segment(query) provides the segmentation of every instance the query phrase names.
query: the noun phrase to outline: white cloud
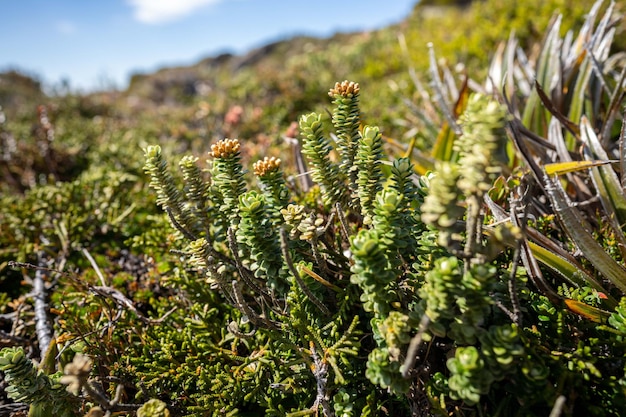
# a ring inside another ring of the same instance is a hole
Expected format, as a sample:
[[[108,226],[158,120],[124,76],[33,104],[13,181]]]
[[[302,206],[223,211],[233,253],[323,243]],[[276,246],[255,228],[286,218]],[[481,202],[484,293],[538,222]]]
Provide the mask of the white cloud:
[[[196,10],[205,6],[218,3],[223,0],[126,0],[134,9],[134,16],[139,22],[150,24],[158,24],[179,19],[190,14]]]

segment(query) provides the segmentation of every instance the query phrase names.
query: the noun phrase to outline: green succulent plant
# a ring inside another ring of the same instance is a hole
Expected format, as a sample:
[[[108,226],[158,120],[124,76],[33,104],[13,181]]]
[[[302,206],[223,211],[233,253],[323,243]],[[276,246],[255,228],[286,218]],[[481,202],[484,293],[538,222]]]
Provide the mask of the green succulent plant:
[[[65,385],[59,382],[60,374],[50,376],[37,369],[31,360],[27,358],[23,348],[5,348],[0,351],[0,369],[4,374],[4,378],[9,385],[7,389],[7,395],[17,402],[25,402],[30,404],[30,413],[35,417],[57,416],[68,417],[76,416],[75,407],[75,402],[65,390]]]

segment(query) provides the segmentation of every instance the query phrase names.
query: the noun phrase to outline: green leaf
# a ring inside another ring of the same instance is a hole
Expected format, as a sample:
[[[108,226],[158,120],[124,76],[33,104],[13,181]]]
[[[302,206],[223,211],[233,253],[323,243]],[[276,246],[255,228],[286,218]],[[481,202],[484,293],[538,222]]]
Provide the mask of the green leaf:
[[[569,112],[568,116],[571,121],[578,122],[585,113],[590,117],[596,117],[593,113],[593,106],[587,104],[593,102],[600,98],[590,92],[590,85],[594,68],[591,60],[592,58],[602,61],[610,47],[613,30],[608,29],[607,25],[611,18],[613,6],[609,6],[605,13],[602,20],[594,32],[593,29],[594,23],[602,1],[597,1],[592,8],[587,17],[585,24],[581,30],[577,39],[574,43],[571,52],[570,59],[576,56],[576,62],[578,68],[575,85],[571,92],[571,99]],[[569,150],[575,149],[576,143],[576,138],[568,132],[565,139]]]
[[[578,287],[587,286],[588,285],[601,292],[605,293],[608,291],[590,275],[585,271],[579,267],[571,263],[563,257],[533,242],[528,242],[529,246],[534,257],[540,262],[555,272],[556,272],[572,284]]]
[[[567,233],[575,244],[579,247],[582,252],[584,257],[590,261],[594,267],[622,291],[626,291],[626,269],[614,260],[595,239],[589,231],[589,226],[587,222],[578,211],[568,200],[564,191],[559,181],[554,180],[546,176],[544,180],[545,184],[546,190],[557,215]]]
[[[626,258],[626,238],[623,236],[626,231],[626,198],[617,175],[611,166],[605,165],[590,168],[591,177],[605,212],[605,216],[614,231],[614,235],[618,240],[621,245],[622,252],[622,256]],[[608,156],[603,148],[587,118],[583,116],[581,123],[581,138],[586,147],[584,150],[587,157],[608,160]]]
[[[611,315],[611,313],[607,311],[591,306],[582,302],[571,299],[564,299],[565,303],[569,310],[575,313],[591,320],[597,323],[606,323]]]
[[[586,160],[584,161],[576,161],[564,162],[545,164],[544,167],[545,173],[551,176],[554,175],[561,175],[600,166],[610,164],[616,161],[600,160]]]
[[[454,151],[454,144],[457,138],[457,135],[449,122],[445,121],[443,124],[432,150],[432,156],[435,160],[444,161],[455,161],[458,157],[457,152]],[[471,92],[465,83],[460,91],[458,99],[454,106],[453,111],[449,116],[453,118],[456,118],[464,112]]]
[[[559,49],[561,42],[559,35],[562,18],[560,14],[549,29],[543,42],[539,58],[537,63],[535,79],[536,79],[536,85],[549,86],[551,81],[558,72],[559,68]],[[539,95],[536,89],[534,89],[528,99],[523,112],[522,119],[523,125],[527,127],[533,132],[540,134],[544,130],[541,126],[547,126],[546,119],[546,112],[541,105]]]

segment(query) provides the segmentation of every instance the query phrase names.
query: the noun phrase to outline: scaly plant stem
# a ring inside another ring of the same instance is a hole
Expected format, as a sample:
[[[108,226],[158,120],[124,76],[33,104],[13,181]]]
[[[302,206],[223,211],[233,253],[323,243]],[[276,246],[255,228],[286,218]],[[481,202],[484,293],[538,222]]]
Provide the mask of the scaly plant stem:
[[[465,262],[464,272],[468,271],[471,264],[479,261],[479,256],[480,241],[482,233],[482,217],[480,213],[480,198],[476,195],[472,195],[467,198],[467,209],[466,232],[466,241],[464,249],[464,255],[469,262]]]
[[[44,277],[44,269],[36,269],[35,273],[35,277],[33,281],[33,296],[35,304],[34,308],[35,314],[35,326],[37,338],[39,343],[41,359],[43,360],[50,345],[52,338],[52,329],[49,321],[47,315],[46,291]],[[43,266],[44,258],[42,251],[37,254],[39,266]]]
[[[120,403],[124,389],[124,385],[117,385],[115,395],[110,401],[101,390],[100,388],[95,385],[94,381],[88,380],[82,387],[88,396],[106,410],[118,412],[121,411],[133,411],[139,409],[141,405]]]
[[[169,219],[174,227],[176,229],[186,238],[193,241],[198,239],[199,238],[189,231],[178,222],[172,209],[168,205],[165,209]]]
[[[334,417],[335,415],[329,402],[327,390],[328,368],[328,363],[324,360],[320,358],[316,351],[314,343],[310,343],[311,355],[314,362],[314,368],[313,373],[317,383],[317,396],[314,404],[321,406],[325,417]]]
[[[560,395],[556,400],[550,413],[549,417],[559,417],[561,414],[566,401],[566,399],[564,395]]]
[[[406,359],[401,369],[402,371],[402,376],[405,378],[409,377],[409,373],[413,368],[417,359],[417,354],[422,342],[424,333],[428,328],[429,322],[430,324],[430,319],[427,314],[423,314],[418,327],[418,331],[416,335],[412,337],[406,355]]]
[[[349,242],[349,239],[348,224],[343,211],[342,206],[340,202],[336,202],[335,205],[335,210],[340,221],[340,225],[341,225],[340,229],[342,234],[342,236],[345,242]]]
[[[518,296],[517,290],[516,277],[519,264],[521,257],[521,248],[522,242],[517,240],[513,258],[513,263],[508,284],[509,295],[513,311],[512,310],[513,316],[512,318],[515,324],[520,328],[522,328],[522,318],[521,307]],[[510,200],[510,208],[511,216],[515,217],[517,222],[517,209],[518,200],[513,198]],[[518,223],[524,237],[526,227],[526,212],[525,210],[521,222]]]

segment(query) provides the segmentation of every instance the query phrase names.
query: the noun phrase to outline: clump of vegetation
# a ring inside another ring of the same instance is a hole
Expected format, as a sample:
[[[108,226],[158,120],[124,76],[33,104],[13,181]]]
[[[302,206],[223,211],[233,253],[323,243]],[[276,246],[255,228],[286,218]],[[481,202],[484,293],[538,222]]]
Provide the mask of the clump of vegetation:
[[[100,104],[76,114],[71,96],[51,121],[41,110],[32,137],[60,152],[71,148],[55,144],[78,121],[90,127],[82,131],[101,139],[79,153],[86,162],[64,177],[55,166],[24,165],[37,180],[17,184],[15,153],[4,161],[5,195],[0,216],[2,282],[9,288],[0,301],[2,348],[0,366],[6,386],[6,407],[30,408],[30,415],[95,416],[129,414],[141,416],[208,415],[336,416],[421,415],[620,415],[626,404],[626,294],[623,172],[624,124],[620,118],[626,63],[611,47],[618,23],[615,5],[596,2],[577,31],[562,35],[563,18],[554,18],[535,54],[528,58],[516,35],[501,44],[487,69],[459,82],[431,50],[428,62],[432,88],[427,94],[414,71],[412,88],[422,96],[412,116],[401,122],[415,139],[409,143],[389,138],[362,108],[381,104],[371,89],[352,81],[337,82],[329,91],[332,109],[302,114],[274,155],[262,154],[263,144],[235,137],[249,126],[245,108],[220,103],[217,113],[205,106],[178,107],[180,124],[169,125],[161,141],[153,127],[136,126],[120,114],[124,107]],[[218,120],[223,138],[208,132],[203,157],[187,154],[171,169],[174,154],[199,148],[201,141],[191,137],[203,120]],[[25,132],[0,122],[2,140]],[[138,149],[119,146],[134,139]],[[78,117],[64,122],[63,110]]]

